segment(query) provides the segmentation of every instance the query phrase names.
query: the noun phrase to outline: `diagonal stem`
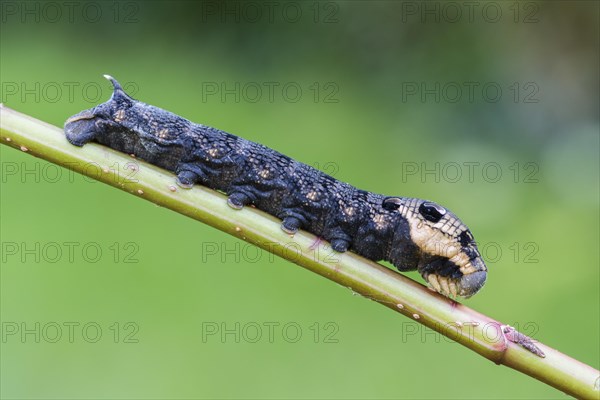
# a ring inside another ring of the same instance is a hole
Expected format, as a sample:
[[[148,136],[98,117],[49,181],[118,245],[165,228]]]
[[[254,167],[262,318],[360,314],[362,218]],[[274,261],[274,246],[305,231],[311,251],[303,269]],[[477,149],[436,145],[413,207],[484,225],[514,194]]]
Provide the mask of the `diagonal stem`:
[[[429,290],[422,285],[383,266],[349,252],[341,254],[332,251],[327,243],[319,242],[314,235],[301,231],[291,237],[281,232],[279,220],[251,207],[236,211],[227,206],[224,195],[207,188],[197,186],[189,190],[184,190],[174,185],[174,176],[159,168],[99,145],[89,144],[82,148],[74,147],[67,142],[61,129],[0,105],[0,142],[4,144],[88,176],[207,224],[255,245],[329,279],[412,319],[454,340],[493,362],[513,368],[577,398],[599,398],[600,372],[545,345],[528,343],[528,338],[495,320]],[[546,355],[535,354],[536,348]]]

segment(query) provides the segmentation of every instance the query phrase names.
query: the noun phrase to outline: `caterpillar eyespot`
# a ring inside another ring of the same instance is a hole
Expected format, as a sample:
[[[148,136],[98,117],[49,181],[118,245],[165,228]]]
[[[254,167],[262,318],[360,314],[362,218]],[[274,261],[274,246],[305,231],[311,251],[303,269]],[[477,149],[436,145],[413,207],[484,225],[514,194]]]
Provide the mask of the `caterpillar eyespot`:
[[[386,210],[391,211],[397,210],[400,206],[402,204],[402,200],[399,198],[392,197],[388,197],[384,199],[382,203],[382,207]]]
[[[64,127],[67,140],[74,145],[81,146],[93,141],[133,156],[172,172],[176,175],[175,183],[183,187],[200,184],[227,194],[232,207],[254,206],[282,220],[282,230],[289,233],[304,229],[330,242],[332,248],[339,252],[352,251],[374,261],[387,260],[401,271],[418,270],[433,289],[447,296],[469,297],[479,291],[487,279],[487,268],[477,249],[475,241],[464,236],[469,230],[453,213],[435,203],[421,199],[395,196],[391,197],[358,189],[309,166],[264,146],[220,130],[193,122],[160,108],[143,103],[130,97],[115,79],[106,75],[114,88],[111,98],[106,102],[68,118]]]
[[[430,202],[425,202],[420,205],[419,209],[419,213],[428,221],[436,223],[440,221],[442,217],[446,214],[446,210],[438,205]]]

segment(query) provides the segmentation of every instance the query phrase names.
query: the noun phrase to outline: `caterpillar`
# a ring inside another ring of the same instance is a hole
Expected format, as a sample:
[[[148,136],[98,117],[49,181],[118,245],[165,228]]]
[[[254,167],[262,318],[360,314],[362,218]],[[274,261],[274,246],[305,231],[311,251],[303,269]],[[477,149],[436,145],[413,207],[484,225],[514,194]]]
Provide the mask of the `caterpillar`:
[[[200,184],[225,193],[228,197],[227,203],[234,209],[252,205],[282,220],[281,229],[288,234],[304,229],[328,241],[336,252],[352,251],[374,261],[387,260],[400,271],[417,270],[435,291],[449,297],[470,297],[480,290],[487,278],[487,269],[471,232],[451,211],[431,201],[414,198],[383,195],[361,190],[265,146],[208,126],[197,124],[163,109],[143,103],[130,97],[113,77],[105,75],[114,88],[111,98],[106,102],[68,118],[64,126],[66,138],[73,145],[80,146],[93,141],[144,160],[174,173],[179,186],[187,188]]]

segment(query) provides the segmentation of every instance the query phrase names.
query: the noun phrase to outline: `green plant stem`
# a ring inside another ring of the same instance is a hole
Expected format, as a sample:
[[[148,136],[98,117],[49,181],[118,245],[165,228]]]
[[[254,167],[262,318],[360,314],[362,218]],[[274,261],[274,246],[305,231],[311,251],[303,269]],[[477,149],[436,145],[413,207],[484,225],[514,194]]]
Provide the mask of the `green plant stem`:
[[[159,205],[200,221],[251,243],[327,278],[412,319],[450,338],[494,362],[515,369],[573,396],[581,398],[598,398],[599,371],[542,344],[536,344],[545,354],[543,358],[506,339],[499,322],[429,290],[424,286],[390,269],[351,253],[335,253],[315,236],[302,230],[292,237],[280,230],[280,220],[251,207],[236,211],[227,206],[224,195],[199,185],[187,191],[178,187],[172,174],[127,155],[96,144],[89,144],[82,148],[75,147],[67,142],[61,129],[2,106],[0,110],[0,140],[3,144],[86,175]]]

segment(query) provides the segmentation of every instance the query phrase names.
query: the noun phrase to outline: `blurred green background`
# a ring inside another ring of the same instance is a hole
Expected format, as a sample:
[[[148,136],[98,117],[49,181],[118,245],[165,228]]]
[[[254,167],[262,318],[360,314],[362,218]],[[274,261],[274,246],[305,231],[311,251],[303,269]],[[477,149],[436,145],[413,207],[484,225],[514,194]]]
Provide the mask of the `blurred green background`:
[[[8,106],[59,126],[71,115],[108,99],[112,90],[101,74],[112,74],[140,100],[264,144],[369,191],[432,199],[450,208],[470,226],[491,269],[486,287],[466,304],[598,369],[599,365],[599,23],[597,2],[391,2],[386,1],[304,2],[3,2],[1,19],[1,101]],[[197,222],[7,147],[1,147],[1,397],[6,398],[295,398],[561,398],[565,395],[521,374],[492,363],[409,320],[324,279]]]

